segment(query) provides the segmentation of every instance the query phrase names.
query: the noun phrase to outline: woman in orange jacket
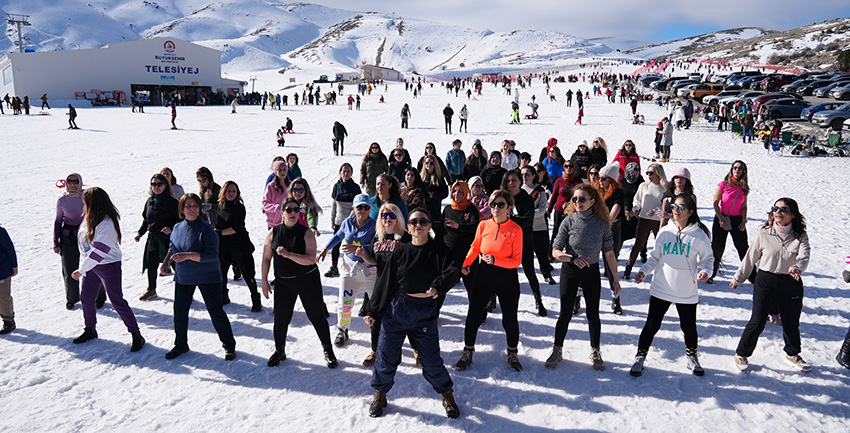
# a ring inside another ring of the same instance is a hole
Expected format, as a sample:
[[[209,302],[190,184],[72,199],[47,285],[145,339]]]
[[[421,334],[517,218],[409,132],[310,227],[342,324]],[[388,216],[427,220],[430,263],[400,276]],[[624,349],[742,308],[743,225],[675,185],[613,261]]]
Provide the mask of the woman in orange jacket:
[[[521,372],[522,366],[518,359],[519,326],[517,316],[520,289],[517,270],[522,261],[523,243],[522,228],[508,217],[515,202],[513,196],[507,190],[497,190],[490,196],[489,205],[492,210],[493,217],[480,223],[477,229],[475,238],[463,263],[462,275],[469,274],[472,263],[477,262],[477,268],[470,292],[469,306],[465,326],[465,346],[455,369],[464,370],[471,364],[478,329],[484,317],[486,304],[494,294],[498,296],[502,312],[502,323],[506,333],[508,362],[511,368]]]

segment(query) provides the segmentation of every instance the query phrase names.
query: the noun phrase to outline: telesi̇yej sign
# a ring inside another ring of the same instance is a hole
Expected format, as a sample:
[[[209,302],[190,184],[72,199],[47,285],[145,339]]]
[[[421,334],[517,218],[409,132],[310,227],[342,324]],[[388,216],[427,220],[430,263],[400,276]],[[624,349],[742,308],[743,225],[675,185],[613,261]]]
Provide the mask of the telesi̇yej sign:
[[[192,66],[181,66],[179,62],[186,61],[185,57],[176,55],[176,45],[172,40],[167,40],[163,45],[164,54],[154,56],[155,60],[161,64],[157,65],[145,65],[146,72],[150,73],[165,74],[190,74],[195,75],[199,74],[199,68]]]

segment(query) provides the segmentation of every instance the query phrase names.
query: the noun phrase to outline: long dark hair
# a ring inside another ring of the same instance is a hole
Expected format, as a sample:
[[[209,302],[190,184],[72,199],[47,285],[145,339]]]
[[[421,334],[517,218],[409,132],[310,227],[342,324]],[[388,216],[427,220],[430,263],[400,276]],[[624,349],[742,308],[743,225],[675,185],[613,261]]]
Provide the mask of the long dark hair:
[[[151,182],[158,181],[164,183],[165,189],[163,195],[167,197],[172,195],[172,190],[170,181],[161,173],[155,173],[151,178]],[[152,198],[155,194],[152,184],[149,188],[149,193]]]
[[[102,222],[105,217],[111,218],[116,232],[119,245],[121,241],[121,233],[119,224],[120,214],[108,195],[104,190],[98,187],[92,187],[83,191],[82,197],[84,206],[85,217],[84,218],[87,226],[87,230],[85,235],[88,242],[93,242],[95,228]]]
[[[204,187],[202,183],[198,182],[200,187],[200,191],[203,196],[205,200],[211,198],[213,192],[213,188],[215,184],[213,176],[210,170],[207,167],[203,166],[196,170],[196,176],[200,177],[204,177],[208,179],[208,187]]]
[[[734,169],[735,164],[740,164],[743,169],[743,173],[740,179],[736,179],[738,185],[746,196],[750,191],[748,183],[748,169],[746,163],[740,160],[733,161],[733,163],[724,179],[725,184],[729,186],[733,185],[732,179],[734,178]]]
[[[398,180],[393,176],[389,174],[385,173],[381,173],[376,177],[386,180],[390,185],[389,192],[391,201],[403,201],[401,196],[400,185]]]
[[[800,213],[798,203],[793,199],[786,197],[778,198],[774,203],[775,206],[780,201],[786,203],[793,218],[791,222],[792,228],[795,238],[799,240],[805,233],[807,228],[804,216]],[[774,225],[774,217],[773,212],[769,212],[767,220],[763,227],[768,227]]]
[[[700,229],[705,233],[710,241],[711,237],[711,234],[708,228],[701,221],[698,215],[696,203],[691,193],[685,193],[673,197],[670,203],[674,205],[677,200],[682,199],[687,208],[693,212],[688,219],[688,224],[697,224]]]
[[[232,201],[235,203],[244,204],[239,187],[234,181],[228,179],[223,185],[220,190],[218,199],[218,203],[220,208],[224,208],[227,202],[226,197],[226,192],[227,188],[231,185],[235,186],[237,193],[237,197]]]

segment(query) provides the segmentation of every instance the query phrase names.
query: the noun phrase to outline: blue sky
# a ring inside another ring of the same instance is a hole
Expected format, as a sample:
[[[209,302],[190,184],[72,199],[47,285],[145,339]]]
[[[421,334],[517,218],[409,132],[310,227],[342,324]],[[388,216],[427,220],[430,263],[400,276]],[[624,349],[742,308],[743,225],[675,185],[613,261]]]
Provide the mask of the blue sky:
[[[509,31],[521,29],[555,30],[586,38],[611,36],[620,39],[651,43],[698,35],[709,32],[740,27],[760,27],[772,30],[785,30],[821,21],[850,16],[850,0],[771,0],[767,1],[739,0],[686,1],[650,0],[565,1],[561,0],[537,0],[527,3],[516,0],[491,0],[487,1],[451,0],[408,1],[370,0],[350,1],[338,0],[317,0],[321,4],[342,9],[394,13],[399,16],[473,27],[482,27],[497,31]]]

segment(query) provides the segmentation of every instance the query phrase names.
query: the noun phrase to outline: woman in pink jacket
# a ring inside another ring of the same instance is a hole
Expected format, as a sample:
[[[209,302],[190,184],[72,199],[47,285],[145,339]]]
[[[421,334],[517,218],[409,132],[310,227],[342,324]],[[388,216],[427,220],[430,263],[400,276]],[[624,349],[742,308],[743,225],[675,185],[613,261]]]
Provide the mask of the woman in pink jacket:
[[[288,177],[288,167],[285,161],[276,161],[273,165],[274,178],[266,186],[262,202],[263,211],[266,215],[268,228],[270,229],[282,223],[281,204],[288,196],[289,185],[290,181]]]

